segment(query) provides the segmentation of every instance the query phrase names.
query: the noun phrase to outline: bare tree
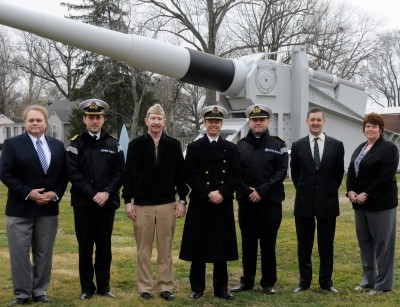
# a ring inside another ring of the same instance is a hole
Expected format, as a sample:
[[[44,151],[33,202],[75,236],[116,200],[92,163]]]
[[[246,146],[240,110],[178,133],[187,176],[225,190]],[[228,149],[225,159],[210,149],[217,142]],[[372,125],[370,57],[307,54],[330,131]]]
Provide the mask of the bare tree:
[[[204,88],[203,88],[188,84],[184,84],[183,89],[182,101],[180,105],[179,111],[176,115],[182,126],[187,130],[192,131],[192,134],[196,134],[200,130],[202,122],[199,111],[205,106],[205,92]]]
[[[230,35],[226,39],[226,45],[231,47],[220,55],[241,55],[249,53],[264,52],[275,52],[284,48],[297,44],[300,37],[304,36],[307,30],[304,25],[308,17],[313,14],[318,0],[258,0],[260,1],[251,2],[237,8],[234,13],[230,15],[228,25]],[[271,54],[270,58],[276,60],[277,54]]]
[[[68,99],[74,99],[74,94],[76,90],[81,84],[85,75],[87,70],[87,66],[82,65],[80,61],[85,52],[77,48],[65,45],[48,40],[39,38],[31,34],[23,33],[24,48],[18,61],[18,65],[26,72],[35,77],[37,77],[54,85],[62,96]]]
[[[6,31],[2,26],[0,29],[0,113],[5,114],[9,116],[14,116],[13,111],[15,110],[17,98],[21,95],[18,93],[17,86],[20,76],[18,68],[14,64],[14,54],[13,50],[16,49],[10,39],[10,35]]]
[[[382,106],[393,107],[400,106],[400,30],[390,32],[386,32],[378,35],[378,44],[373,56],[369,57],[366,67],[367,73],[367,83],[369,90],[370,97],[374,103]]]
[[[307,46],[308,53],[311,55],[310,60],[310,66],[316,68],[320,67],[341,78],[350,79],[359,76],[362,69],[362,62],[365,60],[374,52],[375,44],[374,34],[378,25],[371,17],[360,14],[353,8],[343,3],[337,6],[333,6],[330,2],[326,1],[320,3],[314,14],[310,15],[306,25],[308,34],[304,37],[304,42]]]

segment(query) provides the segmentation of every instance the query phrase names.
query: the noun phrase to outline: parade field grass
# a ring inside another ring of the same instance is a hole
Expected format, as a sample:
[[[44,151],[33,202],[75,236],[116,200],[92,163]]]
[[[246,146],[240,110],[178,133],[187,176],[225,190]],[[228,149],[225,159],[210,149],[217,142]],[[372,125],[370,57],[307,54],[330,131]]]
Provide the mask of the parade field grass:
[[[184,219],[178,219],[173,247],[174,274],[176,286],[174,292],[176,300],[168,303],[159,297],[155,289],[153,299],[142,302],[138,297],[135,280],[136,247],[133,237],[133,225],[126,217],[123,206],[116,214],[113,236],[113,259],[111,271],[111,289],[117,298],[106,298],[95,295],[91,301],[81,301],[78,271],[78,247],[74,230],[73,213],[70,203],[69,190],[65,194],[60,207],[59,227],[54,250],[52,278],[47,294],[53,301],[53,306],[245,306],[389,306],[400,306],[400,248],[396,248],[396,258],[395,287],[394,291],[380,295],[372,296],[367,293],[356,293],[353,288],[360,282],[361,269],[353,217],[353,211],[345,196],[343,184],[340,191],[341,213],[337,220],[337,228],[335,240],[334,285],[341,293],[335,294],[320,290],[318,283],[318,270],[319,264],[317,247],[314,245],[313,260],[314,274],[310,291],[294,294],[293,290],[298,284],[298,270],[296,250],[297,246],[293,213],[294,188],[289,178],[285,183],[286,195],[283,212],[283,218],[277,242],[278,280],[276,285],[277,295],[264,296],[258,283],[260,276],[257,276],[257,285],[254,290],[236,294],[234,301],[227,302],[213,297],[212,284],[212,265],[207,265],[207,286],[204,296],[196,301],[188,297],[190,292],[189,275],[190,263],[178,259]],[[3,213],[0,217],[0,306],[6,306],[13,298],[4,210],[7,192],[5,187],[0,182],[0,206]],[[240,257],[238,261],[229,262],[229,287],[236,285],[242,273]],[[237,223],[237,237],[240,248],[240,231]],[[157,254],[155,249],[152,256],[155,264]],[[398,224],[398,234],[400,229]]]

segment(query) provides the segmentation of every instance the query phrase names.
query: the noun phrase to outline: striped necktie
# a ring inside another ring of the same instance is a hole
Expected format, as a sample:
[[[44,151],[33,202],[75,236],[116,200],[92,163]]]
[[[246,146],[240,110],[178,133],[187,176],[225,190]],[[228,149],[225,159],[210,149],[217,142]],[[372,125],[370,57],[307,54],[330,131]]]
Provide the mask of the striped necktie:
[[[46,175],[48,168],[48,166],[46,158],[42,145],[42,142],[39,138],[36,142],[36,148],[38,155],[41,164],[44,172]]]

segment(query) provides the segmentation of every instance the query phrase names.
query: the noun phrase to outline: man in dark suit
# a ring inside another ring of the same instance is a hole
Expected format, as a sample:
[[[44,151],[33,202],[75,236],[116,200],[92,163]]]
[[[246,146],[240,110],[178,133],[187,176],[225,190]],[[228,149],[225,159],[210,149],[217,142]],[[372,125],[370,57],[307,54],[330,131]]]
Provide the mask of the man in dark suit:
[[[312,266],[311,257],[314,240],[315,227],[317,224],[318,240],[318,247],[320,260],[319,281],[320,288],[334,293],[339,292],[333,286],[332,278],[333,264],[333,246],[336,224],[336,218],[339,214],[338,190],[342,181],[344,170],[344,147],[342,142],[323,134],[323,127],[325,123],[324,111],[319,108],[313,108],[308,111],[306,122],[309,129],[309,135],[293,143],[291,151],[291,175],[296,191],[294,212],[298,245],[298,255],[300,278],[298,287],[294,289],[295,293],[309,289],[312,278]]]
[[[214,296],[226,300],[231,300],[235,297],[228,291],[228,279],[227,262],[238,259],[237,245],[233,207],[233,196],[240,179],[240,162],[236,145],[224,139],[220,135],[223,117],[227,115],[227,111],[219,106],[208,106],[201,111],[207,133],[204,137],[188,145],[185,163],[185,169],[187,181],[191,189],[189,208],[185,222],[179,259],[192,261],[190,272],[190,281],[192,292],[190,296],[193,300],[201,297],[205,289],[206,263],[214,263],[213,278]]]
[[[5,140],[3,147],[1,163],[2,172],[1,177],[2,182],[8,187],[8,195],[6,207],[8,240],[10,256],[12,278],[15,298],[9,306],[22,305],[28,303],[29,297],[33,297],[34,302],[50,303],[46,291],[50,282],[53,247],[58,226],[59,203],[65,191],[67,184],[67,180],[65,164],[65,150],[62,142],[44,134],[47,126],[48,113],[44,107],[37,105],[31,105],[24,111],[23,116],[27,133]],[[32,248],[32,261],[31,263],[29,252]]]

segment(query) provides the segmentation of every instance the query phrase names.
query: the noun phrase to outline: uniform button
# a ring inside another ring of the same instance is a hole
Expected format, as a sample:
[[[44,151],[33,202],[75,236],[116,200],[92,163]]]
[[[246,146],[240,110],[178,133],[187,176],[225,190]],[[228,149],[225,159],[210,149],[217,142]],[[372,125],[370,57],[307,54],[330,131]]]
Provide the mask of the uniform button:
[[[210,182],[207,182],[207,185],[210,185]]]
[[[226,163],[226,160],[223,160],[223,163]]]
[[[208,174],[210,172],[206,171],[205,174]]]
[[[224,170],[221,171],[224,173],[226,173],[226,171]]]
[[[225,183],[223,182],[225,181],[221,181],[221,184]]]

